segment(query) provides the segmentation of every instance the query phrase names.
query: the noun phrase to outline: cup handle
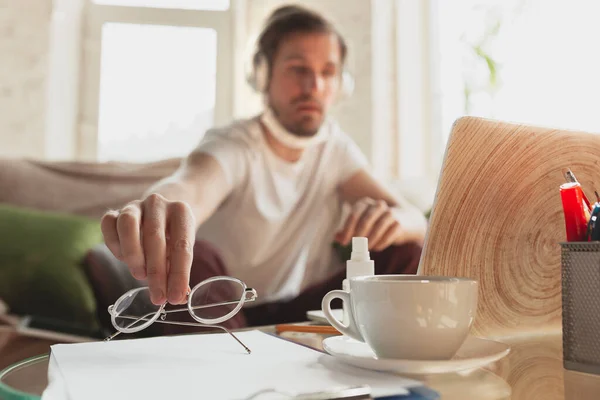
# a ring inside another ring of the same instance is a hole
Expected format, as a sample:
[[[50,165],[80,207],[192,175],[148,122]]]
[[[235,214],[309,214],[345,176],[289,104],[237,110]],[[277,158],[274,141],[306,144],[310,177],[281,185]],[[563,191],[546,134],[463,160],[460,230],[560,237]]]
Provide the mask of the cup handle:
[[[345,335],[359,341],[364,342],[364,340],[358,330],[350,305],[350,293],[342,290],[334,290],[327,293],[322,300],[322,310],[329,323],[339,331]],[[348,310],[348,326],[344,325],[332,315],[331,300],[338,298],[342,300]]]

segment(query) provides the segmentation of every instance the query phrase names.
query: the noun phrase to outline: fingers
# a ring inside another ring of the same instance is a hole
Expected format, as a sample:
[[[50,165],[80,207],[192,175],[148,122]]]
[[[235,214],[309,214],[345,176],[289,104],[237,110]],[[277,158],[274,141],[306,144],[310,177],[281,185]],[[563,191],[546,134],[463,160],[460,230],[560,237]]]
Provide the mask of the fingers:
[[[133,201],[119,211],[109,211],[101,218],[101,227],[106,245],[116,257],[126,263],[135,279],[147,278],[151,300],[155,305],[164,304],[167,300],[173,304],[185,303],[189,289],[189,283],[195,237],[195,225],[194,216],[189,206],[181,202],[171,202],[157,194],[151,194],[143,202]]]
[[[397,221],[393,221],[393,222],[388,228],[379,240],[375,247],[373,247],[373,251],[381,251],[385,249],[395,243],[398,239],[398,238],[402,233],[402,227]]]
[[[355,203],[351,212],[347,218],[343,228],[336,236],[336,240],[343,245],[348,245],[352,237],[367,237],[369,241],[369,249],[375,251],[380,251],[397,242],[403,232],[401,227],[392,209],[382,200],[377,201],[367,198]]]
[[[180,202],[175,202],[170,204],[168,209],[169,255],[170,267],[168,273],[168,286],[167,297],[170,304],[181,304],[186,302],[186,296],[189,286],[190,272],[193,256],[193,245],[195,238],[195,226],[193,214],[191,210],[187,204]]]
[[[144,251],[146,264],[146,273],[150,290],[151,300],[156,305],[163,304],[166,300],[167,281],[166,238],[166,201],[161,195],[153,194],[146,198],[142,204],[142,243]]]
[[[111,210],[104,215],[101,220],[101,229],[105,243],[108,248],[117,259],[121,260],[122,258],[120,243],[119,237],[117,229],[117,220],[119,213],[118,211]]]
[[[351,212],[348,216],[345,223],[344,227],[336,236],[336,238],[340,244],[344,245],[348,245],[356,229],[356,226],[360,218],[368,206],[368,203],[364,201],[360,201],[355,204]]]
[[[389,211],[389,206],[388,208],[386,201],[380,200],[366,208],[360,217],[356,225],[356,228],[353,236],[362,237],[368,237],[370,243],[372,239],[371,236],[371,232],[374,225],[386,211]]]
[[[389,233],[390,229],[393,225],[397,225],[399,228],[399,224],[394,217],[391,211],[387,209],[387,211],[383,213],[373,227],[371,233],[369,237],[369,249],[376,251],[384,250],[389,244],[393,243],[395,237],[392,237],[390,243],[387,242],[390,241]]]
[[[117,219],[116,225],[121,247],[122,261],[126,263],[129,268],[132,275],[137,279],[144,279],[146,276],[145,259],[141,242],[140,230],[141,228],[141,210],[139,201],[135,201],[127,205],[121,210]]]

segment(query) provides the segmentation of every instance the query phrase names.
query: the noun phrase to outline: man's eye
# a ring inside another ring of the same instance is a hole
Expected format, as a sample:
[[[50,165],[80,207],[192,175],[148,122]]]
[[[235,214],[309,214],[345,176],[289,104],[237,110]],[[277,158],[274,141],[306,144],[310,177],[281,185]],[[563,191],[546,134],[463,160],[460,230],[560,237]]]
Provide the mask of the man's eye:
[[[291,67],[293,71],[300,74],[304,74],[308,72],[308,68],[307,68],[303,66],[294,66],[292,67]]]

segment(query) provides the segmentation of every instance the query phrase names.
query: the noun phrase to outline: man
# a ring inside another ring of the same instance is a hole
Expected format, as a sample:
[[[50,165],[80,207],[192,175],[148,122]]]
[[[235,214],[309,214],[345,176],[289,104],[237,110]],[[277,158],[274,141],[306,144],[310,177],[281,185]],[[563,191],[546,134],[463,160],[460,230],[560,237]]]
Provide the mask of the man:
[[[254,64],[255,69],[254,84],[264,94],[265,110],[260,116],[208,131],[200,144],[185,160],[176,173],[152,186],[143,198],[129,203],[120,210],[108,212],[101,221],[106,244],[115,256],[126,263],[135,279],[147,279],[153,304],[184,304],[189,285],[216,274],[226,274],[240,279],[258,291],[259,301],[246,310],[247,324],[269,323],[302,318],[307,308],[318,307],[325,291],[340,287],[345,271],[343,261],[336,256],[333,244],[348,245],[353,236],[367,236],[375,259],[378,273],[415,273],[426,226],[425,218],[417,210],[393,195],[369,174],[367,162],[355,144],[328,116],[328,111],[340,93],[347,50],[343,37],[322,16],[301,7],[287,6],[275,11],[268,19],[258,41]],[[342,207],[345,203],[352,208],[347,218],[342,221]],[[376,255],[388,251],[387,259],[379,263]]]

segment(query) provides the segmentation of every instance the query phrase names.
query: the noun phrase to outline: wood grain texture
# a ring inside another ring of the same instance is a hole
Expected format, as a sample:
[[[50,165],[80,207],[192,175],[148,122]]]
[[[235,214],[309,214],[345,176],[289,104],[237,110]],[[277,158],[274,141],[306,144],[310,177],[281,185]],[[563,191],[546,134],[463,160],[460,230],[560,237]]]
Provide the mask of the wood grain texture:
[[[479,295],[478,310],[473,329],[474,334],[490,336],[505,336],[514,333],[561,330],[561,289],[560,244],[566,237],[559,188],[565,181],[563,170],[570,167],[582,185],[590,201],[594,202],[593,190],[600,189],[600,136],[590,133],[551,129],[469,117],[465,117],[455,122],[447,148],[418,274],[469,277],[479,280]]]
[[[507,357],[500,360],[496,363],[494,372],[508,382],[512,389],[511,400],[565,400],[564,385],[564,371],[562,363],[562,336],[559,332],[551,334],[525,335],[503,338],[503,341],[511,346],[511,350]]]

